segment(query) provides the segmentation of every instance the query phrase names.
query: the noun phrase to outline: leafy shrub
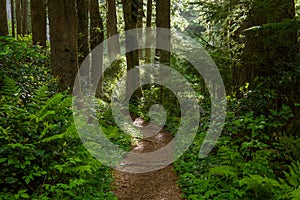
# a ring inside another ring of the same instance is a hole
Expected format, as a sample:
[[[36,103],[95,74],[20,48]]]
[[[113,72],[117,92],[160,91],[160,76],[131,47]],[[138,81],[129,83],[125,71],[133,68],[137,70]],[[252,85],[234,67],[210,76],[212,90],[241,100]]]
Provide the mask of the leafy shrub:
[[[179,183],[184,194],[187,199],[296,199],[296,196],[299,192],[299,165],[290,163],[299,158],[299,138],[285,133],[286,127],[293,115],[291,110],[288,106],[274,107],[264,112],[256,112],[252,110],[252,106],[260,106],[259,101],[264,101],[266,97],[271,98],[277,98],[271,94],[264,91],[248,91],[243,87],[244,97],[238,100],[232,97],[228,99],[229,111],[228,109],[226,123],[222,135],[217,144],[209,156],[203,159],[198,158],[198,153],[204,137],[205,130],[205,126],[200,129],[196,138],[193,144],[190,148],[175,164],[176,171],[180,174],[180,178]]]
[[[0,199],[116,199],[110,191],[110,183],[112,179],[111,170],[92,157],[82,144],[76,132],[72,118],[71,103],[71,96],[64,92],[58,93],[57,81],[50,73],[48,51],[32,46],[29,38],[22,38],[18,41],[9,37],[0,37],[0,44],[0,167]]]
[[[98,197],[113,198],[113,195],[109,193],[109,187],[111,175],[108,168],[105,167],[91,156],[83,146],[76,132],[72,119],[72,113],[70,109],[71,97],[62,93],[58,93],[54,95],[50,95],[46,87],[42,87],[36,91],[32,98],[26,100],[26,104],[22,99],[20,89],[12,79],[5,77],[3,87],[1,91],[1,116],[0,120],[1,124],[0,130],[1,134],[0,139],[0,166],[1,164],[0,182],[1,186],[0,197],[4,199],[18,199],[22,198],[39,199],[51,199],[64,198],[81,199],[89,196]]]
[[[37,89],[41,86],[48,85],[49,89],[52,93],[58,90],[55,78],[51,75],[51,71],[49,67],[49,54],[47,49],[42,49],[38,46],[33,46],[30,39],[26,37],[20,37],[20,40],[17,40],[11,37],[0,37],[0,77],[5,75],[13,78],[22,89],[22,98],[25,99],[29,98],[33,90]],[[1,77],[0,79],[0,87],[1,85]]]

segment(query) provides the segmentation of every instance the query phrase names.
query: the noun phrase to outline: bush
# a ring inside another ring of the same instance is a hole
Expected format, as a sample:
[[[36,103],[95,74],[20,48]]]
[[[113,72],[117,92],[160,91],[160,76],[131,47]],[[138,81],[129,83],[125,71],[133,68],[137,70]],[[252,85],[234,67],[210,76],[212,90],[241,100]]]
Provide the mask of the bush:
[[[84,147],[75,129],[72,117],[71,102],[72,97],[65,92],[59,93],[55,78],[51,75],[48,66],[48,51],[33,47],[25,38],[20,41],[1,37],[0,42],[1,83],[0,94],[0,184],[0,199],[116,199],[110,191],[110,184],[112,179],[111,170],[92,157]]]

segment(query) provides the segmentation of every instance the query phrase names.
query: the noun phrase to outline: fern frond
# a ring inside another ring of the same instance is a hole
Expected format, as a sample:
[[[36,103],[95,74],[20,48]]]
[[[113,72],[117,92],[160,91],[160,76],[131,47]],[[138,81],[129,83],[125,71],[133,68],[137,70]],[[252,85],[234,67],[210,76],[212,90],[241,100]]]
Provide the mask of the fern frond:
[[[34,92],[34,94],[33,101],[37,103],[37,104],[41,104],[39,103],[46,101],[49,97],[49,95],[48,86],[45,85],[41,87]]]
[[[289,184],[294,187],[296,187],[300,186],[300,162],[295,162],[297,163],[292,163],[289,167],[289,172],[284,172],[285,175],[288,183]]]
[[[10,96],[14,96],[18,97],[20,94],[21,89],[20,89],[15,80],[7,76],[4,76],[2,90],[1,88],[0,94],[3,95]]]

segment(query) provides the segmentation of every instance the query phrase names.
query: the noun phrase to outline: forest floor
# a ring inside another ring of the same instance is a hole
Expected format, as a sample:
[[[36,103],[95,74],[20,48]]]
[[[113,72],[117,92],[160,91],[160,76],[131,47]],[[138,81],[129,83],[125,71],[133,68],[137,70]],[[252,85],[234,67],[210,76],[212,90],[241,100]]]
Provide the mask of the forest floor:
[[[182,199],[180,190],[176,182],[178,178],[174,170],[172,165],[167,166],[159,170],[151,172],[143,173],[131,173],[125,172],[126,164],[121,171],[113,170],[114,181],[115,180],[112,186],[114,194],[121,200],[180,200]],[[155,135],[149,138],[140,141],[137,145],[133,147],[132,152],[137,153],[143,153],[152,152],[157,150],[163,147],[169,143],[174,137],[168,133],[164,131],[160,131]],[[143,119],[137,118],[134,123],[134,124],[139,126],[143,126]]]

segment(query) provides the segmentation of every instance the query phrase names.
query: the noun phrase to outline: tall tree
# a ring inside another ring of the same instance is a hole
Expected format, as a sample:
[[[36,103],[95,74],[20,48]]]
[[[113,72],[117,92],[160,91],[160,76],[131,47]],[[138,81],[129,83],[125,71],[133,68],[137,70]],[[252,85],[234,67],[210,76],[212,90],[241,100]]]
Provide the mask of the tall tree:
[[[21,0],[16,0],[16,6],[15,4],[16,10],[16,17],[17,31],[17,35],[21,35],[23,33],[22,28],[22,7]]]
[[[137,16],[138,14],[137,19],[137,28],[139,28],[138,33],[138,43],[139,47],[140,47],[143,41],[142,42],[143,36],[143,23],[144,13],[143,4],[143,0],[136,0],[136,4]],[[140,49],[139,52],[139,58],[140,60],[143,56],[143,49]]]
[[[22,35],[26,35],[29,34],[28,21],[28,0],[21,0],[22,2],[22,6],[21,4],[22,8]]]
[[[139,65],[139,52],[138,50],[130,51],[130,49],[138,49],[138,34],[136,29],[137,27],[137,23],[138,13],[136,1],[132,0],[122,0],[123,7],[123,11],[125,22],[125,29],[126,33],[125,35],[126,39],[125,43],[127,54],[126,52],[127,71],[128,71]],[[139,88],[140,84],[139,76],[137,74],[133,77],[129,75],[127,76],[126,89],[127,98],[130,98],[129,94],[133,88]],[[141,90],[137,90],[135,94],[134,98],[137,98],[141,96]],[[129,33],[128,30],[132,30]]]
[[[15,37],[15,18],[14,11],[15,13],[14,6],[14,0],[12,0],[10,1],[11,5],[11,24],[12,28],[11,26],[12,32],[12,37]]]
[[[46,31],[46,4],[45,0],[32,0],[30,1],[31,13],[32,33],[33,44],[38,44],[44,47],[46,47],[46,38],[47,40]]]
[[[170,0],[156,0],[156,26],[160,28],[164,28],[170,30]],[[158,49],[156,51],[157,57],[159,58],[159,62],[164,64],[169,65],[170,61],[170,51],[160,50],[160,46],[166,49],[170,49],[170,32],[168,31],[163,31],[163,33],[162,34],[159,30],[157,33],[157,37],[156,38],[158,39],[156,44]]]
[[[171,65],[170,64],[170,36],[171,38],[170,29],[170,0],[156,0],[156,26],[160,28],[164,28],[164,31],[157,30],[156,35],[156,58],[159,58],[158,62],[167,66]],[[164,93],[165,93],[163,88],[161,85],[160,90],[160,102],[163,103],[164,99]],[[163,74],[162,77],[168,76],[167,75],[167,74]],[[166,50],[161,50],[163,49],[168,49]],[[166,73],[162,71],[161,73]]]
[[[300,75],[291,62],[295,62],[295,53],[298,52],[297,31],[298,27],[295,17],[295,5],[293,0],[265,0],[267,1],[254,0],[251,5],[248,16],[243,25],[243,29],[245,34],[244,41],[242,41],[245,45],[240,58],[241,60],[241,66],[236,66],[233,70],[233,77],[236,88],[243,86],[246,82],[250,83],[250,90],[261,84],[268,84],[268,87],[277,93],[276,101],[270,104],[274,107],[281,107],[282,104],[288,104],[294,112],[294,116],[295,121],[294,125],[300,128],[300,107],[295,107],[295,103],[300,103],[299,79]],[[270,78],[276,83],[270,83]],[[290,74],[289,76],[284,78],[285,74]],[[263,112],[261,108],[259,112]]]
[[[116,5],[116,1],[114,0],[106,0],[107,10],[107,34],[108,38],[118,34],[117,26],[117,22]],[[112,38],[109,43],[107,43],[108,52],[109,56],[117,54],[120,54],[120,49],[119,38],[117,37]]]
[[[77,52],[77,41],[78,35],[76,5],[76,0],[49,0],[48,3],[48,8],[50,28],[51,60],[51,67],[54,75],[60,78],[60,82],[61,88],[67,88],[73,86],[78,69]]]
[[[78,25],[78,61],[79,67],[83,61],[89,53],[89,49],[88,34],[89,30],[88,9],[88,0],[77,0],[77,5]]]
[[[147,3],[147,11],[146,22],[146,26],[147,28],[151,28],[152,22],[152,16],[153,2],[152,0],[148,0]],[[150,63],[151,61],[151,49],[149,48],[147,48],[145,54],[145,59],[146,63]],[[146,46],[149,46],[151,42],[151,33],[152,32],[148,31],[146,33]]]
[[[8,30],[7,15],[6,4],[6,0],[1,0],[0,5],[0,36],[7,35],[8,35]]]
[[[90,41],[91,49],[94,49],[96,46],[101,45],[100,50],[92,54],[91,63],[91,82],[94,87],[96,87],[96,96],[100,96],[100,94],[102,90],[102,79],[98,80],[100,76],[102,71],[103,61],[103,45],[102,43],[104,39],[103,21],[99,11],[99,4],[98,0],[90,0],[89,13],[90,11]]]
[[[294,19],[295,16],[294,1],[288,0],[270,0],[262,1],[256,0],[253,1],[247,17],[242,26],[245,34],[245,39],[241,42],[245,43],[241,58],[241,66],[236,66],[233,76],[235,84],[238,88],[248,82],[253,85],[257,76],[266,77],[273,73],[273,69],[278,64],[290,60],[291,55],[295,52],[295,44],[297,44],[297,38],[296,31],[292,28],[283,30],[278,26],[282,21]],[[278,27],[272,26],[267,27],[268,24],[276,24],[277,22]]]

